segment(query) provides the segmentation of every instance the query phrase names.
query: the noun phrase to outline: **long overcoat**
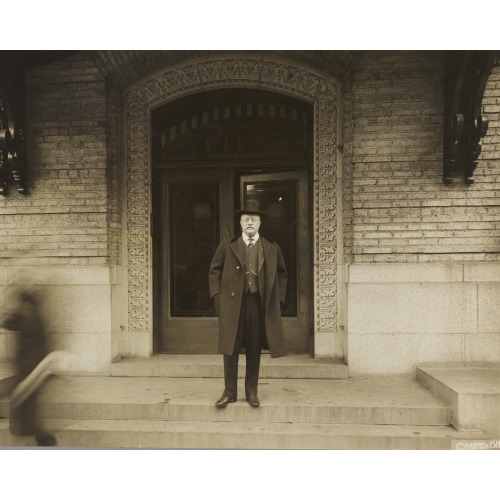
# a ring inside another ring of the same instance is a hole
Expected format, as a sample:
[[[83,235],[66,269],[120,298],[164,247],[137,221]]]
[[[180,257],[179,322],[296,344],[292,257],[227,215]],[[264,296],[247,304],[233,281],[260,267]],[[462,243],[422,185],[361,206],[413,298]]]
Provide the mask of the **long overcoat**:
[[[219,334],[218,353],[232,355],[236,337],[244,288],[245,258],[243,238],[239,236],[231,241],[221,242],[217,249],[210,266],[209,275],[210,297],[214,299],[219,321]],[[258,263],[258,276],[259,290],[264,317],[265,333],[269,349],[272,357],[286,356],[287,351],[281,318],[280,302],[284,304],[287,281],[287,272],[282,252],[278,244],[267,240],[260,235]]]

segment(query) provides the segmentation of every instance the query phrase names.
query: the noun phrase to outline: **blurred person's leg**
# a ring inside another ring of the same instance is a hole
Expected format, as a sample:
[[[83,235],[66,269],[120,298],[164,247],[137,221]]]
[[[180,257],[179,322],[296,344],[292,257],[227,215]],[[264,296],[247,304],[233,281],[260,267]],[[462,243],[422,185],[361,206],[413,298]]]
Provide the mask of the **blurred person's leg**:
[[[11,434],[21,436],[34,435],[37,429],[36,422],[37,395],[33,393],[28,399],[18,406],[10,405],[10,430]]]
[[[10,431],[13,436],[34,437],[35,443],[27,445],[50,446],[56,446],[57,443],[55,438],[41,427],[38,412],[39,405],[38,398],[38,394],[35,393],[30,396],[22,403],[18,405],[10,405]]]

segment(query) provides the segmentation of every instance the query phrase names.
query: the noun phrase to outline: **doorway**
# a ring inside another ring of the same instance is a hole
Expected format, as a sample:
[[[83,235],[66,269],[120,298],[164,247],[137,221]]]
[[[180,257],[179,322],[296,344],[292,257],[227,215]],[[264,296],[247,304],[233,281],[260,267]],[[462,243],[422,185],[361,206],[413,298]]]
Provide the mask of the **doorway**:
[[[153,220],[154,332],[161,353],[213,353],[217,352],[218,320],[208,294],[208,268],[219,242],[238,236],[240,227],[233,213],[246,200],[256,200],[267,213],[260,234],[279,243],[283,252],[289,276],[285,305],[282,310],[284,329],[290,353],[309,353],[312,349],[312,232],[310,198],[312,155],[312,107],[297,99],[270,92],[242,89],[231,90],[207,92],[179,100],[153,112]]]

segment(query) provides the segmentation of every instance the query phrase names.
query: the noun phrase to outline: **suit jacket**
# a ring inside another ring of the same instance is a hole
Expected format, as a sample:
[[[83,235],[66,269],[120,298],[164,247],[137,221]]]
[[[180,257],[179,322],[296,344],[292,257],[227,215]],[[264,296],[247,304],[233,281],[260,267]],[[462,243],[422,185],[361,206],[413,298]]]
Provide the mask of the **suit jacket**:
[[[214,299],[219,321],[219,335],[218,352],[222,354],[232,354],[236,338],[244,287],[245,258],[243,238],[239,236],[231,241],[221,242],[217,249],[210,266],[209,279],[210,297]],[[287,283],[287,273],[283,256],[279,245],[260,236],[259,240],[258,273],[259,290],[264,316],[265,334],[272,358],[286,355],[287,349],[282,325],[280,303],[284,303]]]

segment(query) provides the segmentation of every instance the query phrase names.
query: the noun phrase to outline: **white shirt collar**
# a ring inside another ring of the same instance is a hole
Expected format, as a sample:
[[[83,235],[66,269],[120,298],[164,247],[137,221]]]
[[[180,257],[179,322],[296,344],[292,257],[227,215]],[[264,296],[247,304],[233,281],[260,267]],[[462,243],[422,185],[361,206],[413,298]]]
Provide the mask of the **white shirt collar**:
[[[243,231],[242,233],[242,237],[246,245],[248,245],[248,241],[249,239],[248,235],[246,235]],[[259,233],[256,233],[252,238],[255,244],[259,239]]]

